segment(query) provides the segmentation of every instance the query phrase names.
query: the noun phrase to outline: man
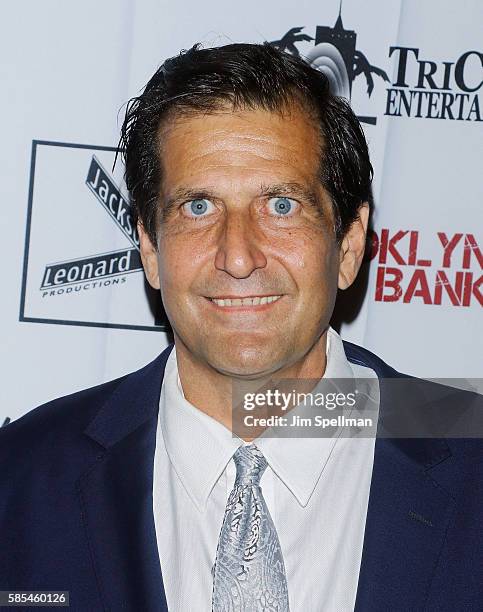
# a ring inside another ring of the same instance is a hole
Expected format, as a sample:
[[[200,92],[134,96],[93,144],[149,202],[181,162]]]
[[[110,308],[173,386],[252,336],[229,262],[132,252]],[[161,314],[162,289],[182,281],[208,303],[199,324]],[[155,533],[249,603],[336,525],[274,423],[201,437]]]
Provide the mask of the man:
[[[127,182],[139,228],[142,258],[148,282],[159,289],[175,340],[153,363],[128,376],[41,406],[0,430],[0,590],[69,590],[71,610],[207,611],[350,611],[481,610],[483,605],[482,554],[483,491],[481,486],[483,451],[478,440],[410,438],[283,437],[233,434],[232,394],[233,384],[265,384],[267,380],[373,379],[380,391],[381,421],[391,430],[391,414],[423,400],[418,386],[406,394],[396,393],[388,380],[407,380],[367,350],[343,341],[329,326],[338,288],[347,289],[357,276],[364,252],[372,171],[362,129],[347,103],[330,95],[326,77],[303,62],[265,45],[235,45],[203,50],[196,47],[165,62],[128,109],[122,132]],[[461,391],[455,404],[474,399]]]

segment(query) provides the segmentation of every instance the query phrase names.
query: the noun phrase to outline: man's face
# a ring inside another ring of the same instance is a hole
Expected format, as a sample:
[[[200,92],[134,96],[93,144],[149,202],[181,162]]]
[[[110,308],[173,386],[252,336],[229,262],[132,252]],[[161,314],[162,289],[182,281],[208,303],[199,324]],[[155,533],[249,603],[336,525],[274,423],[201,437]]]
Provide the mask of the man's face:
[[[193,359],[224,374],[250,377],[265,376],[294,364],[311,351],[327,328],[334,306],[343,252],[335,240],[331,200],[319,181],[320,145],[318,129],[302,109],[294,107],[283,115],[262,110],[231,111],[177,118],[168,122],[161,130],[162,184],[160,198],[161,220],[158,227],[158,252],[154,250],[141,226],[142,254],[148,278],[152,286],[160,288],[165,309],[177,341],[182,343]]]

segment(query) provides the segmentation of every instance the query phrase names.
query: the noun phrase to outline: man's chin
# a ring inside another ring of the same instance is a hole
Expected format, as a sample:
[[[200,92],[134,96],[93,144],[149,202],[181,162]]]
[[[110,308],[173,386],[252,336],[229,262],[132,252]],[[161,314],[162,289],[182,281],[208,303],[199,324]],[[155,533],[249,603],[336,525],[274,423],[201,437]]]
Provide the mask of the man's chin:
[[[269,375],[280,368],[280,361],[274,353],[269,353],[264,350],[249,348],[242,350],[233,350],[225,353],[218,350],[211,361],[211,366],[220,373],[226,376],[231,376],[235,378],[251,379],[262,378]]]

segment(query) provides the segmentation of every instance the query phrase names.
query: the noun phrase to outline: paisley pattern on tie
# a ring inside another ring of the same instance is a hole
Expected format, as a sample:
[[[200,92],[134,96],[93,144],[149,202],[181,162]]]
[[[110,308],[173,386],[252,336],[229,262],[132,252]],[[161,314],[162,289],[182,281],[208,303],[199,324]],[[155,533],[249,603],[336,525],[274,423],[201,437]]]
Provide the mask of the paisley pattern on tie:
[[[289,612],[288,593],[284,563],[279,540],[259,484],[262,475],[267,466],[267,461],[259,449],[254,444],[247,446],[241,446],[234,455],[237,473],[233,489],[228,499],[219,539],[215,562],[212,569],[213,579],[213,589],[212,608],[213,612]]]

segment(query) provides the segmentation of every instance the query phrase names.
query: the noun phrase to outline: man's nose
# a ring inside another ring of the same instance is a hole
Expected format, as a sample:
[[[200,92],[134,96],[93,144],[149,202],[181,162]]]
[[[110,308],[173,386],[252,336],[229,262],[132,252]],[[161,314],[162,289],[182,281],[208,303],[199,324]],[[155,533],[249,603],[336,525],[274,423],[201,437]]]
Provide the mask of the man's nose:
[[[228,213],[218,239],[219,241],[215,258],[215,267],[219,270],[224,271],[236,278],[247,278],[255,269],[264,267],[268,263],[260,245],[260,231],[255,228],[253,223],[250,219],[248,211],[233,211]]]

